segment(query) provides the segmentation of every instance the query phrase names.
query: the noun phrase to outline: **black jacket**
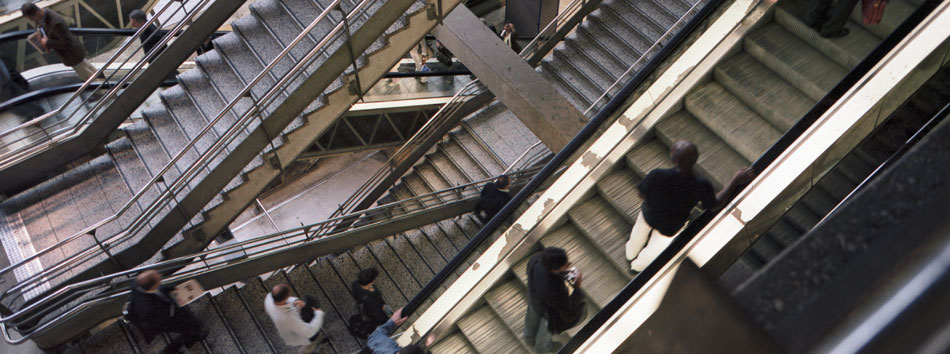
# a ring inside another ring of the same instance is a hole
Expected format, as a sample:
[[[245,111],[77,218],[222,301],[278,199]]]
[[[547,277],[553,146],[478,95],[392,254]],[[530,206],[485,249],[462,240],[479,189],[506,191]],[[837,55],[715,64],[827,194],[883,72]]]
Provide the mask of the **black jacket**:
[[[490,182],[483,187],[480,198],[474,210],[475,215],[485,222],[489,220],[503,208],[511,199],[510,193],[507,191],[500,190],[494,182]]]
[[[382,297],[381,293],[376,289],[373,291],[369,291],[361,287],[355,280],[352,284],[352,291],[357,303],[362,305],[365,313],[373,322],[374,326],[379,326],[389,320],[389,317],[382,308],[386,304]]]
[[[69,32],[69,28],[64,19],[57,13],[49,9],[44,9],[44,17],[38,26],[42,28],[46,35],[47,39],[46,44],[47,48],[57,53],[64,65],[69,66],[73,66],[81,62],[85,57],[85,50],[77,39]]]
[[[178,307],[169,295],[170,287],[161,287],[157,293],[148,293],[138,287],[134,287],[129,298],[129,318],[143,333],[149,342],[161,332],[175,328],[190,327],[196,325],[197,321],[188,309]]]
[[[165,35],[167,31],[159,31],[157,27],[153,23],[144,29],[140,34],[139,38],[142,44],[143,52],[147,54],[157,45]],[[157,53],[156,56],[148,60],[149,64],[157,57]],[[166,46],[162,44],[160,51],[164,50]]]
[[[559,333],[576,325],[583,313],[584,297],[580,290],[570,294],[562,276],[550,273],[540,262],[540,252],[531,257],[527,265],[528,288],[531,305],[540,312],[541,316],[548,320],[548,330],[553,333]]]

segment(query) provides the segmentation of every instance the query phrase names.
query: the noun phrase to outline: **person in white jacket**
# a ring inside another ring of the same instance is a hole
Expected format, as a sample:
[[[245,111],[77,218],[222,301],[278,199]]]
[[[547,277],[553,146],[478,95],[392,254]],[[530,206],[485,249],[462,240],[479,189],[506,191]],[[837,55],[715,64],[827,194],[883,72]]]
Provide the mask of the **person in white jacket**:
[[[305,354],[313,353],[319,343],[316,339],[324,320],[324,312],[318,308],[314,307],[295,297],[290,296],[291,289],[289,285],[285,283],[275,285],[271,292],[265,297],[264,304],[266,313],[270,317],[286,345],[293,346],[301,346],[300,353]],[[301,313],[308,306],[312,307],[313,317],[307,322],[302,318]]]

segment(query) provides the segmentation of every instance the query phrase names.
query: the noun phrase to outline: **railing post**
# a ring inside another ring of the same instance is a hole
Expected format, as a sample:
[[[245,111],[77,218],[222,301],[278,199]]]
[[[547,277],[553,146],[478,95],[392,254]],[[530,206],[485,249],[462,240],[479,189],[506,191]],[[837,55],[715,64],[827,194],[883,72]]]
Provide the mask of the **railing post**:
[[[87,233],[87,234],[91,236],[99,248],[106,254],[109,259],[116,267],[120,269],[124,269],[120,262],[114,257],[105,245],[100,242],[96,236],[96,230],[94,229]]]
[[[353,70],[354,81],[350,82],[349,90],[351,94],[357,95],[359,101],[363,101],[363,91],[359,76],[359,73],[354,50],[352,45],[349,24],[347,17],[348,14],[343,10],[340,4],[338,4],[336,9],[342,13],[344,28],[345,39],[348,52]],[[353,87],[354,83],[356,87]]]

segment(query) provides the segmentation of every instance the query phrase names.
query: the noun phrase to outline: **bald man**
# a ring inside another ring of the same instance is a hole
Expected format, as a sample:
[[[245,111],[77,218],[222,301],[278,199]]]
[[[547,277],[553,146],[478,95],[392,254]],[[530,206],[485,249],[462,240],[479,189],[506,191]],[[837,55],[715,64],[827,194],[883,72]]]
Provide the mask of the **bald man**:
[[[700,203],[704,209],[718,209],[723,201],[735,192],[740,186],[748,183],[756,176],[751,168],[747,167],[739,170],[725,188],[716,195],[710,182],[695,175],[693,168],[699,156],[698,148],[691,142],[680,140],[672,144],[670,157],[675,167],[668,169],[653,169],[637,186],[639,196],[643,199],[640,212],[625,247],[626,259],[631,262],[631,272],[640,272],[667,247],[674,237],[685,225],[693,208]]]
[[[188,309],[178,307],[174,301],[168,294],[169,288],[161,286],[162,278],[160,274],[153,270],[147,270],[140,273],[136,278],[134,286],[129,299],[129,318],[142,332],[147,342],[151,342],[161,332],[179,333],[181,334],[166,346],[162,353],[179,353],[182,346],[190,347],[208,335],[207,331]]]

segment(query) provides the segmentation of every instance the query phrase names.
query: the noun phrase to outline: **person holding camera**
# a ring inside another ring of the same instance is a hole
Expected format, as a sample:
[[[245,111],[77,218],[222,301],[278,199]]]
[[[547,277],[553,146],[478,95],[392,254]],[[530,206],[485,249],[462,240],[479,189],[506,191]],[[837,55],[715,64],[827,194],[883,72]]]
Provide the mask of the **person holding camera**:
[[[528,289],[528,305],[523,336],[526,343],[533,346],[535,353],[556,352],[563,344],[552,341],[553,336],[577,325],[586,317],[585,297],[580,291],[583,277],[580,271],[569,262],[565,250],[555,247],[547,247],[531,257],[527,265]]]

